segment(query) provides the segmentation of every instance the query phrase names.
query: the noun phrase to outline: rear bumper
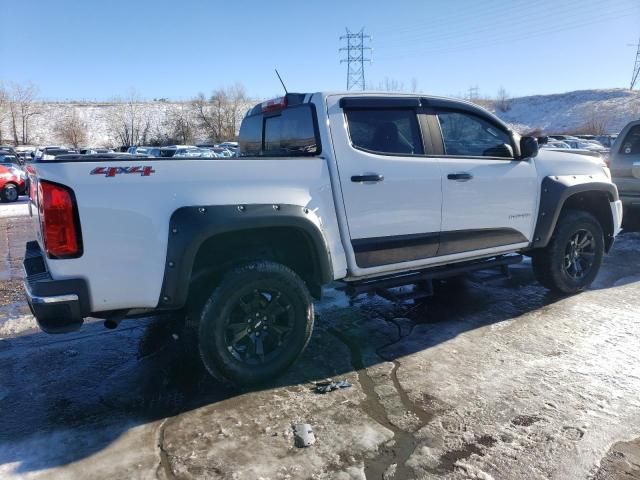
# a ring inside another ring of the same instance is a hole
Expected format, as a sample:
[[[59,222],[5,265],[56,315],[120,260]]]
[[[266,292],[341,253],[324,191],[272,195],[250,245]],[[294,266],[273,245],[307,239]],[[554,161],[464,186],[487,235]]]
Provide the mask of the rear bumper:
[[[40,328],[47,333],[64,333],[77,330],[82,326],[84,317],[89,316],[90,311],[88,286],[86,280],[80,278],[57,280],[52,279],[47,269],[43,254],[37,242],[31,241],[26,244],[26,250],[23,263],[26,275],[24,286],[29,306]]]

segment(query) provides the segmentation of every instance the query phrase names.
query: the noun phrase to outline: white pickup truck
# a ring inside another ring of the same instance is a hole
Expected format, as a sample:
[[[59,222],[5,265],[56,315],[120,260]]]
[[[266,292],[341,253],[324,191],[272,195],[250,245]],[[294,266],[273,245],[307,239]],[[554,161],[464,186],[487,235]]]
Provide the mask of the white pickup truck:
[[[126,155],[64,156],[31,164],[31,208],[38,240],[28,243],[24,262],[26,273],[25,288],[30,306],[43,331],[55,333],[78,329],[86,317],[103,318],[106,326],[115,327],[121,319],[165,311],[184,313],[206,367],[212,375],[238,383],[260,382],[281,372],[299,356],[310,338],[314,319],[313,298],[320,298],[323,285],[340,280],[354,293],[449,276],[520,260],[523,254],[530,256],[537,279],[548,288],[570,294],[590,286],[621,225],[622,208],[608,168],[595,158],[539,150],[535,138],[521,137],[488,111],[463,101],[417,94],[341,93],[290,94],[255,106],[245,115],[240,131],[239,159],[160,158]]]

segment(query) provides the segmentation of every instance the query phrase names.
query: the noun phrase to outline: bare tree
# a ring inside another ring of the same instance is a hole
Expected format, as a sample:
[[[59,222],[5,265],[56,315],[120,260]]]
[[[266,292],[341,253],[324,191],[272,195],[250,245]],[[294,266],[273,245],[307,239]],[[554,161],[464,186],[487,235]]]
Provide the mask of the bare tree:
[[[394,78],[385,77],[384,81],[379,82],[378,89],[382,91],[400,91],[404,90],[404,84],[396,79]]]
[[[192,104],[180,103],[173,106],[167,113],[167,117],[165,121],[167,128],[167,141],[180,144],[189,144],[194,143],[196,128],[195,114]]]
[[[87,127],[86,123],[82,121],[78,114],[77,110],[74,108],[68,113],[58,120],[54,128],[54,130],[63,142],[77,148],[84,144],[87,140]]]
[[[585,124],[573,133],[579,134],[602,135],[607,134],[610,121],[609,116],[599,112],[595,109],[591,109],[587,114]]]
[[[204,132],[207,138],[214,139],[217,137],[217,132],[215,128],[211,117],[209,105],[208,101],[203,93],[199,93],[192,101],[192,107],[199,129]]]
[[[105,120],[108,129],[113,139],[122,146],[129,146],[138,145],[146,140],[152,127],[148,108],[135,90],[131,90],[125,99],[118,98],[114,100],[115,104],[114,107],[108,110]]]
[[[506,112],[510,110],[512,105],[511,99],[507,91],[502,86],[498,91],[496,99],[496,107],[502,112]]]
[[[35,100],[37,92],[37,88],[32,84],[22,85],[13,83],[8,99],[12,132],[15,145],[29,143],[29,121],[31,117],[40,113],[35,107]]]
[[[0,144],[3,144],[3,130],[5,119],[7,118],[9,111],[9,106],[8,108],[9,100],[8,93],[2,84],[0,84]]]
[[[197,125],[207,138],[214,141],[229,140],[236,138],[241,120],[248,107],[249,101],[244,88],[241,84],[237,83],[229,87],[219,89],[213,92],[208,101],[202,93],[197,96],[191,103],[193,112]]]

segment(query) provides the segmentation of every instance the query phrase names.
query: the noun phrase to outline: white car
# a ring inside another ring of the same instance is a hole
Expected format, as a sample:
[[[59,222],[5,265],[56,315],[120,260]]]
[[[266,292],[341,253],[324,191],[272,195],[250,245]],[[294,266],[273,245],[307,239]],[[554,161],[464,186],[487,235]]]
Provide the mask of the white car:
[[[54,333],[79,329],[85,317],[104,318],[106,326],[115,328],[123,318],[168,311],[185,317],[184,341],[195,343],[188,351],[196,351],[211,374],[239,384],[265,381],[282,372],[298,357],[310,339],[314,320],[313,298],[320,298],[324,284],[340,280],[350,294],[385,291],[392,286],[418,284],[479,269],[502,268],[530,255],[535,275],[545,287],[570,295],[593,283],[603,258],[620,230],[622,207],[607,167],[597,158],[539,149],[535,137],[521,137],[495,116],[470,102],[413,94],[346,92],[293,94],[254,106],[243,120],[239,134],[241,155],[238,159],[159,159],[122,156],[32,164],[38,193],[31,211],[38,241],[28,242],[25,260],[27,299],[42,330]]]
[[[578,149],[582,149],[601,152],[608,150],[600,144],[594,141],[580,140],[565,140],[564,143],[567,143],[571,148]]]

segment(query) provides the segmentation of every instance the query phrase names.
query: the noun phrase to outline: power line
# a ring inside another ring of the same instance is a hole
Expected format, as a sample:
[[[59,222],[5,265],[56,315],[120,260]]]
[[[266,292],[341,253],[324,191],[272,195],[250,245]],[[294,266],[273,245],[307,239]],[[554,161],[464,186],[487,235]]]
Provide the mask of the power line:
[[[377,56],[377,60],[400,59],[420,55],[424,55],[428,53],[439,54],[451,52],[460,52],[462,49],[467,50],[479,48],[484,48],[495,45],[502,45],[506,42],[513,43],[517,42],[530,41],[530,39],[551,34],[605,22],[611,20],[624,17],[637,11],[634,7],[632,10],[626,10],[614,12],[610,12],[606,15],[599,16],[589,21],[583,22],[568,22],[561,26],[557,25],[540,28],[523,35],[519,32],[509,30],[499,31],[480,40],[469,38],[468,40],[464,39],[464,35],[460,35],[461,42],[457,42],[452,38],[446,47],[439,47],[433,46],[425,48],[421,48],[417,45],[412,49],[405,47],[402,54],[386,55]]]
[[[365,46],[365,41],[371,42],[371,35],[364,35],[364,28],[356,33],[351,33],[347,27],[346,34],[340,37],[340,40],[346,40],[346,47],[341,47],[339,51],[346,51],[346,58],[340,60],[340,63],[347,63],[347,90],[355,89],[359,87],[361,90],[365,90],[365,71],[364,66],[365,62],[370,62],[371,58],[366,58],[365,51],[371,52],[371,47]]]
[[[431,43],[441,40],[445,42],[465,36],[477,39],[477,34],[488,33],[500,33],[506,30],[516,31],[521,34],[526,31],[525,37],[535,30],[530,30],[532,22],[530,14],[531,8],[530,4],[522,5],[510,3],[508,12],[509,16],[500,15],[498,10],[486,7],[480,9],[476,12],[465,9],[463,13],[459,13],[446,17],[430,20],[431,28],[426,28],[425,24],[420,29],[409,32],[402,32],[397,29],[380,32],[377,36],[386,38],[381,49],[388,49],[394,46],[414,45],[418,42],[426,42]],[[568,0],[559,5],[553,5],[553,14],[543,14],[536,17],[539,26],[562,26],[569,20],[581,20],[573,15],[579,7],[582,19],[609,12],[614,8],[622,8],[629,9],[638,5],[631,4],[626,0],[609,0],[607,4],[607,10],[603,13],[601,4],[590,4],[584,5],[584,0]],[[504,11],[504,3],[500,7]],[[460,28],[464,24],[464,31]]]
[[[637,47],[636,54],[636,56],[634,66],[632,77],[630,85],[630,89],[633,90],[635,86],[638,79],[638,77],[640,73],[640,40],[637,45],[632,45]]]

